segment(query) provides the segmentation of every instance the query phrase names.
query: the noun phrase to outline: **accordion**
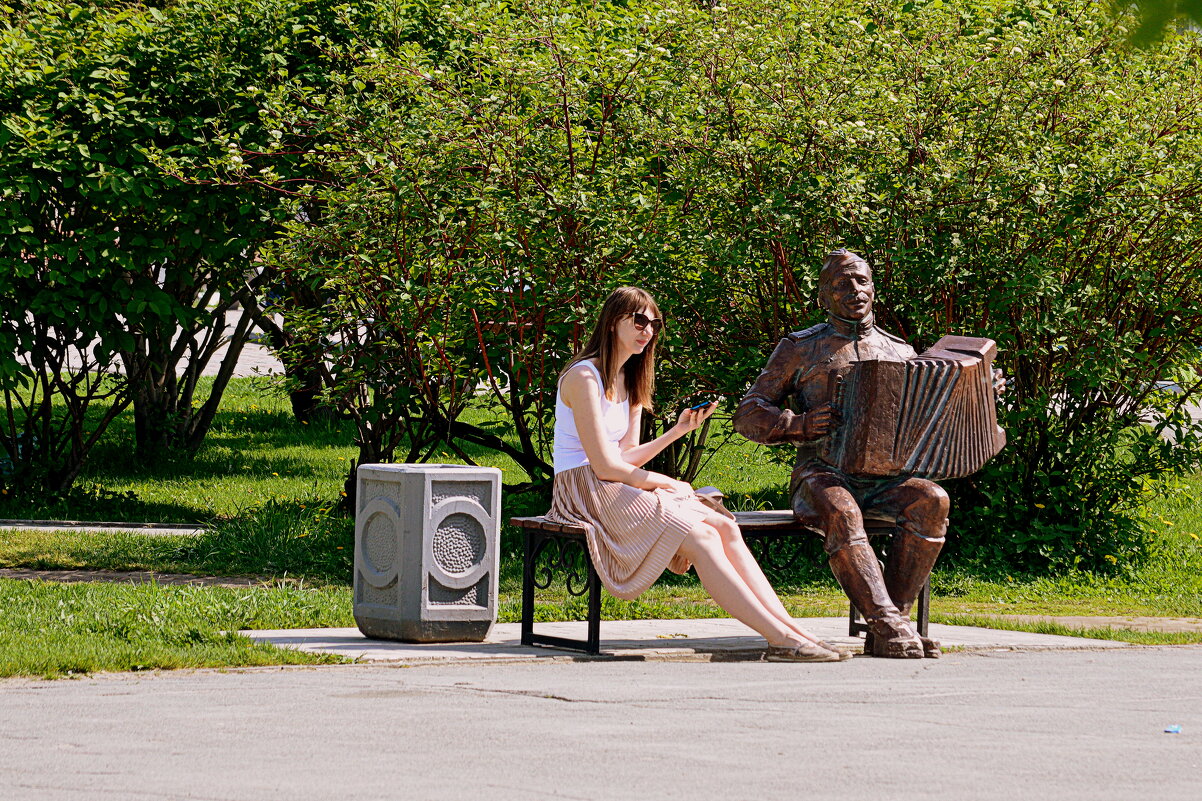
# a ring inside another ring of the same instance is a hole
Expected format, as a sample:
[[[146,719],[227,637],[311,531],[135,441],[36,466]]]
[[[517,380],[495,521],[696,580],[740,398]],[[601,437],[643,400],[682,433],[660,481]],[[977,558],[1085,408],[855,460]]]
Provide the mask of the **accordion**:
[[[830,376],[832,404],[841,413],[842,421],[820,444],[819,458],[848,475],[870,477],[909,475],[935,480],[963,477],[974,473],[1005,446],[1006,434],[997,424],[992,365],[997,345],[990,339],[946,336],[925,352],[907,361],[864,360]]]

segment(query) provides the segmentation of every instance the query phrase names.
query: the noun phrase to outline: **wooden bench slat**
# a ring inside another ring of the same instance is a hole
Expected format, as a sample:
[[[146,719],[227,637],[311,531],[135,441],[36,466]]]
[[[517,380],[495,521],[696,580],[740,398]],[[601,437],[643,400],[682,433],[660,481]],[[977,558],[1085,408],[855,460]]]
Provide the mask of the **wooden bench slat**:
[[[819,530],[801,523],[788,510],[763,510],[734,512],[736,520],[744,534],[810,532],[821,535]],[[581,526],[550,521],[544,516],[512,517],[510,523],[519,528],[540,530],[556,533],[583,535],[586,530]],[[864,521],[866,532],[871,535],[891,533],[897,524],[886,521],[869,519]]]
[[[552,521],[542,516],[536,517],[515,517],[510,519],[510,523],[520,528],[544,531],[551,533],[559,533],[582,536],[585,534],[585,529],[580,526]]]
[[[791,512],[775,510],[768,511],[735,512],[736,520],[742,528],[749,530],[796,530],[808,528],[796,521]],[[554,532],[583,533],[584,529],[580,526],[552,521],[543,516],[535,517],[515,517],[510,519],[511,524],[521,528],[527,528]]]
[[[522,528],[541,528],[544,524],[548,522],[544,516],[535,516],[533,517],[513,517],[509,520],[511,524]]]

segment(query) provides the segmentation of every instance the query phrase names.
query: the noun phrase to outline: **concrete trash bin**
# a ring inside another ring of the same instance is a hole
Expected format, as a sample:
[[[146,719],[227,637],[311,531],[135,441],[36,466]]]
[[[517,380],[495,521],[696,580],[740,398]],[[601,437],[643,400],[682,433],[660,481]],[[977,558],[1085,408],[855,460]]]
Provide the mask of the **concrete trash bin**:
[[[499,563],[500,469],[434,464],[369,464],[358,467],[355,531],[353,615],[360,630],[368,637],[416,642],[483,641],[496,619]]]

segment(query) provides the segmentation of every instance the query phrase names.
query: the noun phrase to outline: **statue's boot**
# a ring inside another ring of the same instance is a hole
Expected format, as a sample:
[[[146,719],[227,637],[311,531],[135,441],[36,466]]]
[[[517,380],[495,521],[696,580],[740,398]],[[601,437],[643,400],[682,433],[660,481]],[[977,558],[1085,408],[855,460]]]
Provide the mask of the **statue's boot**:
[[[907,620],[890,599],[876,554],[867,543],[852,543],[843,546],[830,555],[829,562],[832,571],[849,598],[865,619],[871,638],[866,640],[865,653],[873,656],[893,658],[922,658],[924,654],[923,645]]]
[[[902,616],[908,619],[913,605],[921,592],[927,580],[945,541],[943,534],[947,524],[937,527],[940,537],[928,537],[919,533],[909,523],[903,523],[891,540],[889,558],[884,574],[884,582],[890,598]],[[925,637],[920,637],[926,658],[938,658],[942,653],[938,642]]]

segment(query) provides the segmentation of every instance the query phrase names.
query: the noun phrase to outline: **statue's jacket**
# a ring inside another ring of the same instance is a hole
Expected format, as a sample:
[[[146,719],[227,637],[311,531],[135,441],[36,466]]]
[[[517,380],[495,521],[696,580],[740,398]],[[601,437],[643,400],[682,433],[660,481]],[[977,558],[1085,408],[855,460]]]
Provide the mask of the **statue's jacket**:
[[[751,440],[766,444],[797,443],[798,451],[792,484],[793,490],[809,467],[819,462],[818,454],[821,440],[805,441],[802,437],[804,413],[831,402],[834,388],[833,376],[843,374],[852,363],[870,360],[905,361],[916,357],[915,351],[901,339],[876,328],[871,317],[856,323],[832,317],[829,322],[787,335],[777,345],[766,365],[740,403],[732,420],[736,431]]]

